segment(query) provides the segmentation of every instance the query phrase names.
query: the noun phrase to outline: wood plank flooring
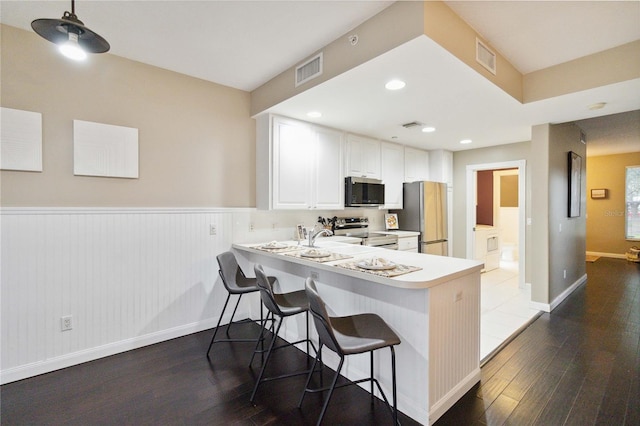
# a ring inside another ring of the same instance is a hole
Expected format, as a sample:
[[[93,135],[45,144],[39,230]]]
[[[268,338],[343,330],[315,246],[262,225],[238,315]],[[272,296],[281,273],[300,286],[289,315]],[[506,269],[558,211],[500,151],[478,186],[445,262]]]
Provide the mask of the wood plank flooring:
[[[482,380],[436,422],[436,426],[457,425],[640,425],[640,265],[617,259],[600,258],[597,262],[587,264],[588,281],[550,314],[544,314],[482,367]],[[204,355],[211,336],[210,330],[2,386],[0,390],[0,422],[4,425],[47,424],[58,425],[121,424],[188,425],[300,425],[315,424],[321,405],[320,395],[307,395],[301,411],[296,406],[305,376],[269,382],[261,385],[254,405],[248,401],[260,363],[256,360],[252,369],[247,367],[253,347],[251,343],[219,343],[213,346],[210,362]],[[336,390],[323,424],[360,425],[392,424],[392,420],[385,406],[377,398],[372,405],[368,392],[354,386]],[[299,350],[288,348],[277,352],[268,374],[308,368],[307,359]],[[234,336],[250,337],[257,329],[248,324],[233,329]],[[402,425],[418,424],[405,416],[401,416]],[[325,385],[330,373],[324,372]]]
[[[587,263],[588,282],[576,291],[550,314],[544,314],[487,363],[482,367],[482,380],[436,422],[435,426],[462,425],[581,425],[640,425],[640,265],[620,259],[602,258],[593,263]]]

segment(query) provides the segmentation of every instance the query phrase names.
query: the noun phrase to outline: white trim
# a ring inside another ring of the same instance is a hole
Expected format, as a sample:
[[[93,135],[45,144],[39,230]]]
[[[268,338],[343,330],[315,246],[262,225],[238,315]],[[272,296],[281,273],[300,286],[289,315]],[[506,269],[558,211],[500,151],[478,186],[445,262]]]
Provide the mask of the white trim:
[[[258,211],[256,208],[235,208],[213,207],[142,207],[138,208],[116,207],[2,207],[0,210],[0,215],[20,215],[61,214],[76,214],[80,215],[95,214],[130,214],[134,213],[143,214],[159,214],[214,213],[245,213]]]
[[[597,252],[587,251],[586,254],[587,255],[604,257],[613,258],[626,259],[626,255],[624,254],[611,253],[601,252]]]
[[[476,172],[480,170],[487,170],[511,168],[517,168],[519,177],[518,182],[518,188],[519,192],[518,197],[519,236],[518,247],[519,288],[525,288],[526,262],[526,164],[526,160],[515,160],[496,163],[474,164],[466,166],[466,216],[467,220],[466,245],[466,259],[474,259],[475,237],[475,233],[472,229],[475,227],[476,217],[476,204],[475,199],[477,188]]]
[[[463,379],[457,385],[438,401],[432,405],[429,414],[429,424],[433,424],[450,408],[476,384],[481,380],[481,370],[479,367]]]
[[[574,282],[571,286],[564,291],[549,304],[531,301],[529,306],[533,309],[540,310],[549,313],[551,312],[558,306],[570,295],[581,285],[588,279],[586,274]]]
[[[180,326],[116,342],[71,353],[45,360],[19,366],[0,371],[0,384],[4,384],[46,373],[128,351],[206,330],[215,327],[218,318],[210,319]],[[235,318],[240,321],[243,318]]]

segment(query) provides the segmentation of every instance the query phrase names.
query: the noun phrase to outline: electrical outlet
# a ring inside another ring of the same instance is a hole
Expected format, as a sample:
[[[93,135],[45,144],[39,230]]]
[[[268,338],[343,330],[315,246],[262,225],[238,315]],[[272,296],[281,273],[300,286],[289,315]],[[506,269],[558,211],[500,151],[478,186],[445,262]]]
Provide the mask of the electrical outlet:
[[[255,229],[254,223],[250,222],[252,223],[249,223],[249,232],[253,232]]]
[[[66,331],[71,330],[73,327],[72,321],[72,316],[68,315],[70,316],[65,316],[61,317],[61,331]]]
[[[216,225],[211,224],[210,227],[210,235],[215,235],[217,234],[217,230]]]
[[[277,229],[277,223],[272,223],[272,229],[275,229],[273,230]]]

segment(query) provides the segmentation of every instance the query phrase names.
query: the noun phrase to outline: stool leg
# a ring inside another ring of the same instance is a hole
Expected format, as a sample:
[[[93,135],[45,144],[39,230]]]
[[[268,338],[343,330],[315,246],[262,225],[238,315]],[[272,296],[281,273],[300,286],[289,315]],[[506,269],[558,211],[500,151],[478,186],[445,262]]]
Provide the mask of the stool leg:
[[[370,380],[371,392],[371,401],[373,405],[374,399],[374,358],[373,351],[370,351],[370,376],[371,382]]]
[[[262,354],[264,353],[264,348],[263,344],[264,340],[264,333],[267,321],[269,321],[269,316],[273,317],[273,315],[270,311],[262,323],[261,331],[255,346],[254,349],[252,356],[250,360],[249,367],[252,365],[254,358],[256,353],[259,352]],[[258,346],[262,346],[260,350],[258,350]],[[262,311],[262,303],[261,305],[261,311]],[[262,312],[261,312],[261,316],[262,316]]]
[[[284,319],[280,318],[278,325],[270,343],[266,358],[262,366],[251,396],[250,401],[253,402],[259,386],[261,382],[263,376],[270,357],[281,326]]]
[[[394,425],[398,425],[398,420],[397,401],[396,378],[395,352],[394,347],[390,346],[392,357],[392,378],[393,400],[393,409]]]
[[[336,385],[338,379],[340,375],[340,372],[344,362],[344,357],[345,356],[341,355],[339,365],[326,398],[319,418],[317,422],[317,426],[319,426],[321,423],[326,411],[331,397]]]
[[[228,303],[231,296],[229,292],[220,315],[219,320],[217,324],[209,346],[207,352],[207,358],[209,355],[210,351],[215,339],[215,337],[219,328],[221,322]]]
[[[230,339],[229,332],[230,328],[233,323],[233,319],[234,317],[240,302],[241,298],[242,298],[242,294],[239,294],[239,296],[234,309],[228,326],[227,325],[226,333],[227,337],[229,337]]]
[[[307,379],[305,384],[304,389],[298,404],[298,408],[301,408],[304,398],[309,387],[309,385],[312,375],[314,372],[317,362],[321,355],[322,345],[320,342],[318,352],[314,358],[314,361],[312,366],[307,376]]]

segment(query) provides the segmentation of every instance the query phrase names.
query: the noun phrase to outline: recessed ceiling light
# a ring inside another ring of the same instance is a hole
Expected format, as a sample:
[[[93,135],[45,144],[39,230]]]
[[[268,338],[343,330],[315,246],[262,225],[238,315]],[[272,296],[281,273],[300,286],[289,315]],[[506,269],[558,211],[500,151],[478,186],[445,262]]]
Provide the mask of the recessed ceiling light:
[[[465,140],[461,140],[460,143],[463,144],[468,144],[472,143],[472,140],[470,139],[463,139]]]
[[[607,105],[606,104],[605,102],[600,102],[589,105],[588,108],[590,110],[598,110],[603,108]]]
[[[435,131],[436,130],[435,127],[423,127],[422,130],[422,132],[426,133],[430,133]]]
[[[390,81],[385,84],[385,88],[389,90],[398,90],[403,88],[407,85],[406,84],[405,82],[400,80],[395,79]]]
[[[322,113],[321,113],[317,111],[312,111],[307,113],[307,116],[313,118],[318,118],[322,116]]]

